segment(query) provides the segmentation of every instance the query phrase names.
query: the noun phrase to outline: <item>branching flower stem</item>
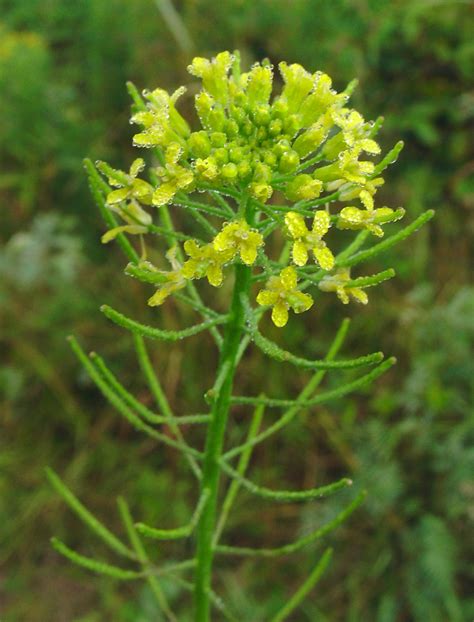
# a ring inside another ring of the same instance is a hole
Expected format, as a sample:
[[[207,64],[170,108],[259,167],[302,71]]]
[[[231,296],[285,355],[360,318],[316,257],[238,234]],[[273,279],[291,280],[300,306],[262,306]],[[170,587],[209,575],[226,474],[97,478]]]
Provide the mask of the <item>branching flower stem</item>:
[[[238,264],[235,268],[235,283],[229,316],[225,328],[224,339],[219,362],[217,378],[222,370],[226,371],[215,391],[206,441],[201,488],[209,490],[209,497],[198,524],[197,531],[197,544],[195,580],[195,622],[208,622],[210,618],[210,606],[211,574],[213,558],[213,542],[216,520],[218,488],[221,468],[220,461],[229,409],[234,377],[238,362],[239,348],[244,331],[245,313],[242,294],[247,294],[250,286],[250,267]],[[247,222],[252,223],[251,205],[246,195],[242,195],[240,206],[245,212]]]

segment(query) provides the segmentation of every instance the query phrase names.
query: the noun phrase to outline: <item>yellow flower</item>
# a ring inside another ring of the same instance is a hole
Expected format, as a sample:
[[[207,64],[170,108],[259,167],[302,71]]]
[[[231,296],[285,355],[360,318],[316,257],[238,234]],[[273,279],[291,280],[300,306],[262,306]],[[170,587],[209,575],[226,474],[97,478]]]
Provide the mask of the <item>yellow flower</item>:
[[[146,205],[150,205],[153,192],[153,187],[147,182],[137,178],[138,174],[145,168],[145,163],[143,159],[137,157],[130,167],[129,174],[124,173],[113,169],[107,168],[108,180],[110,185],[117,188],[108,194],[107,199],[108,205],[115,205],[129,199],[135,199]]]
[[[366,305],[368,301],[368,295],[359,287],[351,287],[346,284],[350,281],[350,268],[341,268],[333,275],[327,275],[319,282],[319,287],[322,291],[329,292],[335,292],[343,304],[348,304],[351,297],[358,302]]]
[[[173,270],[171,271],[160,271],[163,281],[159,283],[157,291],[149,298],[148,303],[149,306],[158,306],[162,304],[168,296],[185,287],[186,283],[182,273],[180,270]]]
[[[179,87],[171,96],[164,90],[158,88],[150,92],[144,90],[144,96],[148,101],[146,111],[140,111],[132,116],[131,122],[141,125],[145,129],[133,137],[133,142],[136,147],[148,147],[159,146],[164,148],[172,142],[177,142],[184,146],[190,133],[189,127],[186,121],[175,108],[176,100],[187,90],[183,87]]]
[[[213,241],[214,249],[219,252],[226,252],[231,251],[234,256],[239,254],[243,262],[249,266],[255,262],[257,255],[258,249],[263,243],[263,236],[256,231],[252,230],[246,221],[242,220],[225,224],[222,229],[216,236]]]
[[[323,185],[319,179],[314,179],[308,174],[300,174],[293,178],[287,185],[285,189],[285,195],[290,201],[310,200],[316,198],[320,195]]]
[[[195,240],[187,240],[184,244],[184,250],[190,258],[183,264],[182,273],[185,278],[190,279],[201,278],[206,276],[210,284],[216,287],[221,286],[223,279],[223,266],[232,259],[235,253],[232,249],[226,250],[221,252],[215,249],[213,243],[207,244],[203,246],[199,246]]]
[[[261,290],[257,297],[257,303],[261,305],[270,305],[273,307],[272,312],[272,320],[277,327],[281,327],[285,326],[288,320],[288,312],[290,308],[296,313],[301,313],[307,310],[313,305],[313,301],[310,295],[297,290],[297,277],[296,270],[291,266],[282,270],[279,276],[274,276],[269,279],[266,289]]]
[[[403,217],[403,210],[394,211],[393,209],[386,207],[374,209],[369,207],[365,210],[353,206],[349,206],[342,209],[339,215],[337,223],[337,228],[342,229],[361,230],[365,229],[378,237],[383,237],[384,232],[380,224],[393,222]],[[374,204],[367,200],[367,197],[361,197],[364,201],[366,206]]]
[[[154,191],[152,200],[154,205],[160,206],[169,203],[179,190],[189,188],[193,182],[194,176],[192,171],[178,164],[183,151],[178,143],[171,143],[166,150],[165,159],[165,166],[157,168],[157,173],[162,182],[158,188]]]
[[[111,210],[115,212],[128,224],[115,227],[106,232],[101,239],[102,243],[108,243],[117,237],[120,233],[139,234],[144,234],[148,232],[148,225],[152,224],[152,216],[146,212],[137,201],[132,200],[125,203],[121,203],[109,206]]]
[[[181,271],[181,263],[176,259],[177,247],[175,246],[168,250],[166,257],[171,264],[172,270],[168,271],[159,269],[149,261],[143,259],[137,263],[131,263],[125,268],[125,273],[143,282],[156,286],[157,290],[148,300],[149,306],[158,306],[162,304],[166,298],[175,292],[185,287],[186,283]]]
[[[334,265],[334,257],[331,251],[321,239],[328,231],[330,227],[330,216],[325,210],[320,210],[315,213],[313,224],[313,230],[309,231],[302,216],[294,212],[288,212],[285,217],[285,222],[290,234],[294,240],[292,251],[292,255],[294,263],[299,266],[304,266],[308,260],[308,251],[312,251],[317,262],[324,270],[331,270]]]

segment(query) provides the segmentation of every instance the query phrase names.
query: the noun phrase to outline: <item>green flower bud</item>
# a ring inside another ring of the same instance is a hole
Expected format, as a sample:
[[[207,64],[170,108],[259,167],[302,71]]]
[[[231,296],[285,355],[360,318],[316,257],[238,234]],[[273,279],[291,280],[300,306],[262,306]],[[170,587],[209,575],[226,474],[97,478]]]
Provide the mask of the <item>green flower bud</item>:
[[[273,103],[272,110],[272,116],[277,119],[284,119],[288,114],[288,105],[283,99],[279,98]]]
[[[239,133],[239,126],[237,122],[233,119],[228,119],[225,125],[225,130],[224,130],[227,135],[227,137],[232,138],[236,137]]]
[[[319,125],[314,125],[306,131],[301,134],[296,139],[293,144],[294,149],[301,157],[305,157],[316,150],[321,145],[325,138],[327,133],[323,127]]]
[[[217,149],[213,152],[213,156],[218,164],[220,165],[228,163],[229,159],[229,154],[227,149],[221,147]]]
[[[300,163],[300,159],[298,153],[293,150],[283,153],[280,159],[279,168],[280,173],[289,173],[293,171],[298,167]]]
[[[322,185],[321,181],[313,179],[309,174],[302,174],[297,176],[287,184],[285,194],[289,200],[296,201],[313,199],[318,197],[322,189]]]
[[[275,154],[271,151],[266,149],[263,153],[263,160],[266,165],[273,169],[276,166],[277,162],[277,158]]]
[[[274,146],[273,151],[278,157],[282,156],[283,154],[291,149],[291,145],[289,141],[286,139],[282,139]]]
[[[230,181],[235,180],[238,175],[238,170],[237,166],[233,163],[226,163],[222,168],[222,177]]]
[[[274,137],[280,134],[283,128],[283,122],[279,119],[275,119],[270,122],[270,123],[268,131],[270,135]]]
[[[256,124],[260,126],[266,126],[270,123],[271,119],[270,108],[267,106],[258,106],[255,110],[253,114],[253,119]]]
[[[249,187],[251,194],[258,200],[264,203],[272,196],[273,190],[271,186],[262,182],[252,182]]]
[[[244,160],[237,164],[237,165],[239,177],[241,179],[247,179],[250,175],[252,171],[252,170],[248,161]]]
[[[226,143],[227,137],[225,133],[221,132],[213,132],[210,136],[211,144],[215,147],[223,147]]]
[[[211,149],[210,141],[208,135],[205,131],[198,131],[191,134],[188,140],[188,146],[191,152],[193,157],[205,158],[210,155]]]
[[[254,126],[253,125],[250,121],[247,121],[242,124],[241,128],[241,132],[243,135],[248,137],[251,136],[254,130]]]
[[[198,174],[204,179],[208,181],[211,181],[217,177],[218,173],[217,163],[214,158],[210,157],[204,159],[197,159],[195,163],[195,167]]]
[[[254,179],[257,181],[268,181],[271,179],[272,175],[271,169],[266,165],[260,162],[254,167]]]
[[[237,164],[241,162],[245,156],[245,150],[239,147],[235,147],[230,149],[229,158],[230,156],[230,161],[235,163]]]
[[[257,64],[251,70],[248,75],[246,89],[246,93],[250,107],[253,108],[259,104],[267,104],[271,94],[273,77],[271,68],[262,66]]]

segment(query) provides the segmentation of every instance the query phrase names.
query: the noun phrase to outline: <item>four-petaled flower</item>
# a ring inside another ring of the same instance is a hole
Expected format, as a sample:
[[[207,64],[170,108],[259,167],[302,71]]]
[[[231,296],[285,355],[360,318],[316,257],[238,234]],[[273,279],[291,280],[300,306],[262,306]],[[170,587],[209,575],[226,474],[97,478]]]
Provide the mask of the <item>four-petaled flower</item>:
[[[223,279],[223,266],[233,258],[234,254],[233,248],[222,252],[215,249],[212,242],[201,247],[195,240],[187,240],[184,244],[184,250],[190,258],[184,264],[182,270],[182,274],[185,278],[190,279],[201,278],[206,276],[210,284],[216,287],[221,286]]]
[[[189,188],[193,182],[194,176],[192,171],[182,166],[178,163],[184,151],[178,143],[171,143],[166,150],[164,167],[159,167],[156,172],[160,178],[161,183],[153,194],[152,200],[154,205],[160,206],[169,203],[174,196],[179,190]]]
[[[136,158],[130,167],[128,174],[112,169],[107,169],[108,180],[110,185],[118,189],[110,192],[107,197],[107,201],[108,205],[115,205],[129,199],[135,199],[146,205],[150,205],[154,188],[147,182],[137,177],[139,173],[143,171],[145,167],[145,161],[141,158]]]
[[[288,312],[290,308],[296,313],[301,313],[308,310],[313,304],[313,300],[309,294],[298,291],[297,286],[297,274],[295,269],[291,266],[282,270],[279,276],[272,276],[268,281],[265,289],[261,290],[256,298],[259,305],[272,305],[272,320],[277,327],[281,327],[285,326],[288,320]]]
[[[322,238],[328,231],[330,227],[330,216],[325,210],[320,210],[315,212],[312,231],[308,230],[304,219],[301,215],[294,212],[288,212],[285,217],[285,222],[289,232],[294,241],[292,249],[292,255],[294,263],[299,266],[304,266],[308,260],[308,251],[312,251],[316,260],[323,269],[330,270],[334,267],[334,257],[331,251],[326,245]]]
[[[393,222],[403,217],[403,210],[396,210],[386,207],[374,209],[362,209],[352,206],[342,208],[337,221],[337,228],[342,229],[361,230],[365,229],[378,237],[383,237],[384,233],[381,224]]]
[[[219,252],[232,252],[234,256],[239,254],[243,262],[249,266],[255,262],[257,255],[258,249],[263,243],[263,236],[258,232],[251,229],[247,222],[242,220],[225,224],[222,229],[216,236],[213,241],[214,249]]]
[[[335,274],[326,276],[320,281],[319,286],[320,289],[325,292],[335,292],[343,304],[348,304],[351,297],[358,302],[366,305],[368,301],[368,297],[365,291],[360,287],[347,285],[351,281],[350,274],[350,268],[340,268]]]

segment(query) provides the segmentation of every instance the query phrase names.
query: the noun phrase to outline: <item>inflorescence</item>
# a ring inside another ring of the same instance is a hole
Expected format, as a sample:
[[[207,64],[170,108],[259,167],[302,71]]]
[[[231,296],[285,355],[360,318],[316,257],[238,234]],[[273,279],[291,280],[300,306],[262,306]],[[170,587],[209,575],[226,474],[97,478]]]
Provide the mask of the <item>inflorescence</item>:
[[[157,291],[149,300],[149,305],[159,305],[191,280],[205,278],[216,288],[222,284],[227,266],[239,261],[259,269],[255,281],[267,281],[255,297],[258,304],[272,307],[272,319],[277,326],[285,326],[290,308],[297,314],[313,306],[312,294],[301,291],[316,284],[322,292],[336,292],[343,304],[352,299],[367,304],[367,294],[351,280],[349,268],[339,266],[330,234],[331,229],[367,232],[379,237],[383,236],[383,225],[403,217],[403,210],[375,206],[374,198],[383,181],[380,173],[397,155],[376,165],[369,157],[380,154],[380,148],[373,138],[381,123],[365,122],[361,114],[347,105],[353,84],[340,94],[333,90],[330,77],[321,72],[311,74],[298,64],[279,63],[279,69],[283,82],[281,93],[272,99],[273,69],[267,61],[254,65],[248,73],[241,73],[239,55],[223,51],[211,60],[196,57],[187,70],[202,81],[202,88],[195,97],[195,107],[202,128],[193,132],[175,105],[186,89],[182,87],[170,95],[162,89],[143,92],[147,107],[134,113],[130,120],[142,129],[132,138],[135,146],[157,149],[161,164],[150,171],[151,182],[141,179],[146,164],[142,158],[135,159],[127,174],[102,163],[98,165],[112,187],[107,199],[108,207],[119,215],[125,223],[108,231],[102,239],[105,243],[121,233],[144,234],[150,231],[152,218],[147,208],[170,204],[194,206],[188,195],[207,190],[218,198],[222,206],[208,212],[224,219],[208,243],[183,235],[185,256],[170,248],[167,254],[172,270],[159,270],[147,261],[141,261],[141,269],[149,274],[147,281],[155,284]],[[290,250],[284,263],[272,260],[265,253],[265,240],[276,229],[283,230]],[[248,222],[246,206],[251,203],[253,218]],[[274,203],[276,197],[287,199],[282,206]]]

